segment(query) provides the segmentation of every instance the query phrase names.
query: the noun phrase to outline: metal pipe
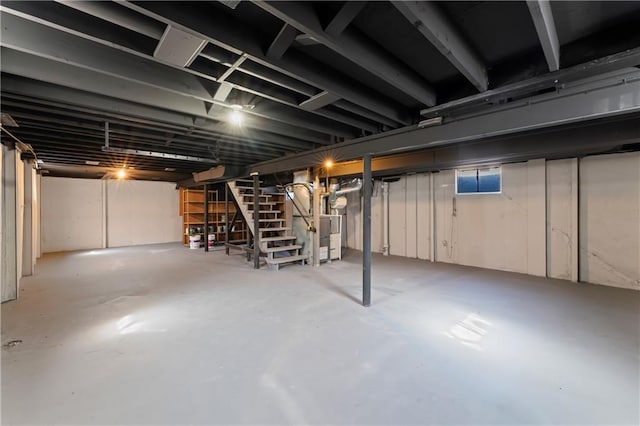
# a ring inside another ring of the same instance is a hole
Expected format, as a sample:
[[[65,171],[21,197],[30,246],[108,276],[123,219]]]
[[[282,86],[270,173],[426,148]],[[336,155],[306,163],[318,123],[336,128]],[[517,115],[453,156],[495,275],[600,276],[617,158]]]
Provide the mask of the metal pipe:
[[[259,269],[260,265],[260,246],[259,248],[260,240],[260,217],[259,213],[260,209],[260,205],[259,201],[260,197],[260,184],[259,177],[258,173],[252,173],[253,179],[253,201],[254,207],[253,211],[254,215],[253,221],[254,235],[254,269]]]
[[[383,255],[388,256],[389,254],[389,191],[389,183],[382,181],[383,203]]]
[[[371,203],[372,189],[371,158],[371,154],[366,154],[363,158],[363,182],[364,186],[363,201],[363,297],[362,304],[366,307],[370,306],[371,300]]]

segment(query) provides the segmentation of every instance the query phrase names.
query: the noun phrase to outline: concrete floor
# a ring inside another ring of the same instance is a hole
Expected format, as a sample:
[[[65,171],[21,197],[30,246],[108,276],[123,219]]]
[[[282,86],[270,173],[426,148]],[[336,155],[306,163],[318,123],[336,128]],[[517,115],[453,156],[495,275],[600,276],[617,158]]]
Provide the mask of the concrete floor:
[[[2,349],[2,424],[540,424],[640,424],[639,292],[393,257],[374,257],[373,307],[359,307],[361,267],[359,253],[349,252],[344,260],[317,268],[290,265],[280,271],[252,270],[242,257],[192,251],[177,245],[156,245],[47,255],[38,264],[35,276],[24,279],[19,301],[2,304],[2,343],[21,338],[22,343]]]

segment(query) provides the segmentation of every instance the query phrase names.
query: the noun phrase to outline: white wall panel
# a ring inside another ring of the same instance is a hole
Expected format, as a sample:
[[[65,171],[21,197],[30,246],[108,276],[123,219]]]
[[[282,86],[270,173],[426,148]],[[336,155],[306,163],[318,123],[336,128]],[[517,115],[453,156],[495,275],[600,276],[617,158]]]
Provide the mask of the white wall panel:
[[[623,154],[587,157],[580,162],[580,280],[589,282],[634,289],[640,289],[640,152]]]
[[[418,174],[417,177],[416,219],[417,251],[417,257],[421,259],[430,259],[431,253],[431,211],[430,188],[430,174]]]
[[[574,270],[578,263],[577,252],[574,246],[577,242],[577,210],[573,208],[577,201],[577,159],[565,159],[547,162],[547,173],[546,177],[547,183],[547,230],[547,275],[552,278],[563,279],[577,281],[578,277]]]
[[[109,180],[107,184],[107,241],[109,247],[170,242],[180,241],[181,237],[181,223],[178,213],[179,191],[175,189],[175,184],[164,182],[140,181],[128,181]]]
[[[406,247],[407,243],[406,235],[407,229],[406,217],[408,208],[415,208],[415,203],[411,206],[407,206],[407,179],[404,177],[398,181],[389,183],[389,247],[391,255],[404,256],[408,255]]]
[[[22,275],[23,258],[24,228],[24,213],[25,209],[24,198],[24,176],[25,170],[24,163],[21,159],[20,151],[16,150],[16,204],[17,208],[16,215],[16,241],[17,273],[18,283],[23,274]],[[18,287],[18,295],[19,293],[19,285]]]
[[[102,219],[101,180],[80,179],[51,177],[43,177],[41,182],[42,194],[41,218],[42,222],[42,253],[51,252],[101,248]]]
[[[533,275],[542,276],[546,276],[546,161],[542,159],[527,161],[527,180],[526,184],[527,196],[527,238],[525,245],[527,252],[527,273]]]
[[[417,232],[417,201],[418,197],[417,190],[417,176],[414,174],[405,177],[406,183],[406,194],[405,203],[406,207],[405,212],[405,223],[404,227],[406,247],[406,257],[417,258],[417,243],[418,239]]]
[[[527,273],[528,269],[528,194],[527,190],[528,168],[527,163],[505,164],[502,168],[502,194],[485,194],[455,195],[455,171],[444,171],[436,175],[436,198],[437,208],[436,223],[438,238],[438,260],[441,261],[488,268]],[[542,232],[544,232],[544,216],[542,222]],[[544,257],[544,246],[541,253]]]

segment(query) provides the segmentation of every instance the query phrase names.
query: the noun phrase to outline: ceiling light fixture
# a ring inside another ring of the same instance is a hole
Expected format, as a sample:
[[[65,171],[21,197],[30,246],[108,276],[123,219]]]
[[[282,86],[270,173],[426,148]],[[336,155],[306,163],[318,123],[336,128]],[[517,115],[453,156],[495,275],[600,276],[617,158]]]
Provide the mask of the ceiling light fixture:
[[[117,178],[122,180],[123,179],[126,177],[126,171],[123,169],[119,169],[116,174]]]
[[[230,123],[234,125],[239,127],[242,125],[243,119],[242,106],[238,105],[234,105],[233,104],[231,113],[229,115],[229,119]]]

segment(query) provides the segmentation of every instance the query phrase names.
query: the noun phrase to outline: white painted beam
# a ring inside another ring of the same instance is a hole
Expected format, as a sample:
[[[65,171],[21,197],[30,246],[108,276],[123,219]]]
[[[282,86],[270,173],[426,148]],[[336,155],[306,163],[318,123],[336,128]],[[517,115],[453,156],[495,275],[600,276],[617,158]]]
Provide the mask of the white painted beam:
[[[309,110],[316,110],[320,108],[324,107],[340,99],[340,97],[334,94],[324,91],[302,102],[299,106],[304,109]]]
[[[393,1],[394,5],[405,17],[426,38],[462,73],[479,91],[486,91],[488,87],[488,81],[486,69],[483,63],[454,27],[449,23],[447,18],[434,2],[410,1]]]
[[[527,0],[527,4],[532,18],[549,67],[550,71],[557,71],[560,67],[560,49],[552,12],[549,0]]]

